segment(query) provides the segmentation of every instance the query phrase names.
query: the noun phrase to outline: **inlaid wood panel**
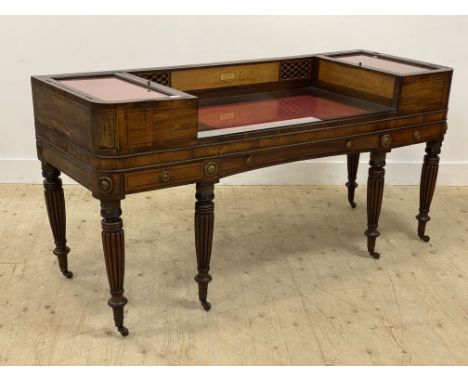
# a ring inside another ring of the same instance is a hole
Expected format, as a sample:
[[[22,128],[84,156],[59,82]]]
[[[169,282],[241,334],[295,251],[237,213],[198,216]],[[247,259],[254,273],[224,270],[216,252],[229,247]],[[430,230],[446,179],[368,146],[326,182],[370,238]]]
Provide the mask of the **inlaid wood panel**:
[[[61,173],[64,173],[85,187],[91,190],[96,189],[94,178],[93,170],[82,162],[78,160],[70,161],[70,155],[45,142],[41,143],[42,151],[38,156],[39,160],[46,162],[57,168],[60,168]]]
[[[133,110],[128,110],[125,114],[124,118],[127,135],[127,145],[130,146],[134,145],[151,144],[153,141],[156,127],[153,128],[153,109],[135,109]]]
[[[160,110],[153,115],[153,119],[154,127],[157,132],[155,136],[155,144],[160,147],[163,146],[176,146],[184,142],[195,141],[197,136],[198,126],[198,110],[194,107],[171,110]]]
[[[207,89],[234,86],[264,83],[278,81],[279,77],[279,62],[273,62],[271,63],[252,64],[242,65],[228,66],[182,70],[172,72],[171,85],[172,87],[182,91]]]
[[[365,69],[364,68],[354,67],[321,59],[319,64],[318,75],[318,83],[320,87],[332,90],[339,90],[345,94],[356,95],[361,95],[369,99],[380,101],[385,104],[391,105],[394,99],[395,87],[395,77],[391,75]]]
[[[405,112],[421,111],[447,107],[451,73],[440,73],[431,75],[406,77],[403,81],[401,93],[399,110]]]
[[[129,152],[133,152],[146,147],[151,148],[173,146],[178,144],[191,142],[196,139],[198,129],[197,110],[194,106],[177,109],[146,108],[142,109],[138,108],[119,111],[119,125],[125,136],[126,147]]]
[[[103,110],[96,113],[94,118],[93,125],[93,147],[97,150],[102,152],[106,152],[113,153],[117,152],[119,147],[118,141],[117,126],[117,115],[115,110]]]
[[[33,86],[33,98],[35,122],[45,126],[73,141],[85,148],[90,148],[90,128],[92,121],[91,106],[85,104],[47,88],[42,85],[37,84],[37,86]]]

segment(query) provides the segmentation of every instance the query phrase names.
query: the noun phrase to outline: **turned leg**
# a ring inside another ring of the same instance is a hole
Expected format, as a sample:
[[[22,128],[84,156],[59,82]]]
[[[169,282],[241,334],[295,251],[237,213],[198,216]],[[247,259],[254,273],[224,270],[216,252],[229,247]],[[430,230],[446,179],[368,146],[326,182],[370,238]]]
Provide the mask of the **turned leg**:
[[[120,200],[110,200],[112,201],[101,200],[101,213],[102,219],[101,223],[102,229],[102,240],[106,269],[110,287],[110,291],[111,297],[108,301],[108,305],[113,309],[113,313],[115,325],[123,337],[128,335],[128,330],[124,325],[124,307],[127,303],[127,299],[124,296],[124,290],[123,286],[124,282],[125,251],[124,244],[124,234],[121,216]]]
[[[358,185],[356,182],[360,153],[354,153],[352,154],[348,154],[347,157],[348,183],[347,181],[346,186],[348,189],[348,200],[352,208],[356,208],[356,203],[354,202],[355,190]]]
[[[380,256],[379,252],[375,252],[375,245],[376,239],[380,234],[378,230],[378,222],[381,209],[383,194],[385,169],[384,171],[386,152],[372,152],[370,155],[370,165],[368,178],[367,199],[367,207],[368,229],[364,232],[368,240],[368,251],[371,256],[377,260]]]
[[[433,142],[427,142],[421,176],[420,187],[420,197],[419,214],[415,217],[418,221],[418,235],[423,241],[428,242],[431,238],[425,234],[426,223],[430,220],[429,212],[434,192],[438,172],[439,160],[439,156],[441,149],[442,141],[437,141]]]
[[[73,273],[68,270],[68,261],[67,257],[70,249],[66,244],[66,216],[64,194],[60,177],[60,171],[48,164],[43,162],[42,165],[42,172],[44,179],[43,183],[46,206],[50,224],[54,239],[55,245],[53,253],[57,256],[59,267],[64,276],[68,278],[73,278]]]
[[[209,273],[209,269],[212,247],[214,219],[214,184],[208,183],[196,183],[195,221],[195,241],[197,261],[197,268],[198,272],[194,279],[198,283],[199,295],[199,299],[203,307],[206,311],[210,310],[211,306],[207,299],[207,295],[208,283],[213,279]]]

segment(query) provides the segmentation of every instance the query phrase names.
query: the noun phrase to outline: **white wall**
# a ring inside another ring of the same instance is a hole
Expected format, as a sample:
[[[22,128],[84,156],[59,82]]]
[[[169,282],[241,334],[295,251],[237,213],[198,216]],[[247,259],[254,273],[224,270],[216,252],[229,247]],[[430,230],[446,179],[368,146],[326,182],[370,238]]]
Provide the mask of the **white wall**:
[[[36,158],[30,83],[30,75],[134,68],[273,57],[362,48],[449,66],[455,69],[450,103],[449,128],[442,152],[439,184],[452,185],[468,185],[468,115],[464,93],[468,87],[468,50],[465,45],[468,34],[468,17],[454,16],[421,17],[417,16],[301,16],[293,17],[263,16],[201,16],[97,17],[45,17],[0,17],[0,182],[38,182],[42,179]],[[225,183],[248,184],[342,184],[345,179],[344,157],[334,157],[258,170],[226,179]],[[424,146],[418,145],[396,150],[388,156],[387,184],[418,184]],[[361,182],[365,179],[367,155],[363,155],[360,174]]]

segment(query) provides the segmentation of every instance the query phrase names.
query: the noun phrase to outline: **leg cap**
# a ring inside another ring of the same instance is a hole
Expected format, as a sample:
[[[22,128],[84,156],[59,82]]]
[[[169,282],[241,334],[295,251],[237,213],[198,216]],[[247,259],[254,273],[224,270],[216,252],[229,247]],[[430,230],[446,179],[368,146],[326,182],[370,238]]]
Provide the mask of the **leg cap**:
[[[429,242],[430,241],[430,237],[426,235],[422,235],[421,237],[420,235],[420,239],[425,242]]]
[[[120,334],[124,337],[128,336],[129,332],[127,328],[124,326],[120,326],[122,327],[118,327],[118,330]]]
[[[380,253],[376,252],[369,252],[370,256],[374,258],[375,259],[379,259],[380,257]]]
[[[205,301],[201,301],[201,304],[205,311],[210,311],[211,307],[211,304],[209,302]]]
[[[65,271],[67,272],[63,272],[63,274],[66,278],[71,279],[73,277],[73,273],[70,271]]]

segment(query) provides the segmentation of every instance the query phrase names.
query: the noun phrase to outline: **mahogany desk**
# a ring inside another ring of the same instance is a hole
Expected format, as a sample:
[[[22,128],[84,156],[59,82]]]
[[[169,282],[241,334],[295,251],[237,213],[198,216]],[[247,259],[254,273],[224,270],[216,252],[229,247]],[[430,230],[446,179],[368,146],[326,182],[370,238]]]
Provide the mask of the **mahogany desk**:
[[[425,228],[436,181],[441,144],[446,130],[446,120],[452,69],[435,65],[361,50],[253,61],[189,66],[32,77],[32,85],[38,158],[42,162],[46,203],[60,269],[66,277],[71,278],[67,260],[65,205],[60,173],[63,172],[90,190],[101,203],[103,249],[111,296],[108,303],[113,310],[115,324],[121,334],[127,336],[123,314],[127,300],[124,296],[124,238],[120,202],[127,194],[195,183],[195,244],[198,267],[196,276],[201,304],[208,311],[207,288],[212,278],[209,273],[214,221],[214,185],[220,178],[262,167],[319,157],[348,154],[348,199],[353,208],[359,152],[371,152],[367,194],[367,244],[370,255],[376,259],[380,256],[375,250],[384,184],[385,154],[398,147],[427,142],[422,170],[417,235],[426,242]]]

